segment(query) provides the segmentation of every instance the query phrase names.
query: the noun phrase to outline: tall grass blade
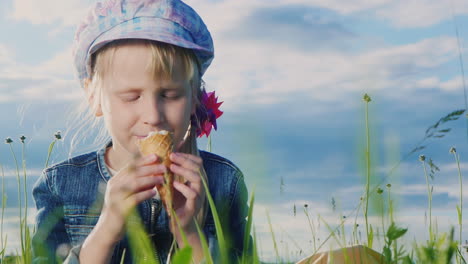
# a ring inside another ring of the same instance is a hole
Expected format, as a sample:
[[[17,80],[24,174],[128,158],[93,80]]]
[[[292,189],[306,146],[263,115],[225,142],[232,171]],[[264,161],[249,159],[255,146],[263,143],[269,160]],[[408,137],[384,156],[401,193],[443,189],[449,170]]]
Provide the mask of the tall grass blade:
[[[48,166],[50,157],[55,144],[57,140],[55,139],[54,139],[49,146],[46,160],[44,168],[47,168]]]
[[[16,174],[18,189],[18,194],[19,210],[20,228],[21,252],[23,252],[25,251],[25,247],[23,237],[24,237],[22,225],[21,223],[23,218],[22,217],[22,209],[21,188],[21,181],[19,171],[19,167],[15,152],[14,151],[12,145],[12,143],[8,143],[10,150],[11,153],[15,163],[16,169]]]
[[[205,236],[199,225],[197,221],[195,221],[196,228],[199,235],[203,251],[205,259],[205,263],[208,264],[213,264],[213,260],[211,255],[209,251],[209,247]]]
[[[276,256],[276,260],[278,264],[280,262],[280,258],[277,244],[274,233],[272,226],[270,217],[268,212],[266,212],[269,226],[271,235],[272,237],[274,247]]]
[[[311,230],[312,235],[313,239],[313,248],[315,252],[317,250],[316,243],[316,235],[315,228],[313,222],[313,220],[311,219],[307,210],[307,207],[304,207],[304,212],[306,216],[308,221],[309,227]]]
[[[146,231],[145,230],[142,221],[134,209],[129,216],[127,220],[126,230],[128,235],[130,247],[131,247],[133,255],[134,263],[141,264],[159,264],[159,261],[157,257],[157,251],[153,246]]]
[[[4,215],[4,211],[6,206],[7,196],[5,193],[5,187],[4,180],[5,176],[3,167],[1,164],[0,167],[2,175],[2,208],[1,213],[0,232],[0,238],[2,250],[2,255],[1,253],[2,262],[3,260],[6,247],[7,238],[3,236],[3,231]]]
[[[369,113],[368,106],[371,99],[367,94],[364,95],[365,107],[365,118],[366,140],[366,149],[365,153],[366,167],[366,183],[365,190],[366,194],[365,197],[364,218],[365,216],[366,231],[368,246],[368,247],[372,248],[372,243],[370,238],[368,218],[369,203],[370,187],[370,176],[371,178],[370,172],[371,166],[370,147],[370,143],[369,120]]]
[[[124,262],[126,254],[126,248],[124,248],[120,262],[120,264],[124,264]]]
[[[207,150],[208,152],[212,152],[212,146],[211,133],[208,137],[207,142]]]
[[[172,260],[172,263],[183,264],[190,264],[192,261],[192,247],[188,246],[186,246],[177,252],[174,256]]]
[[[466,90],[465,73],[464,68],[463,57],[461,47],[459,32],[458,25],[454,11],[453,1],[451,2],[452,6],[451,7],[453,23],[454,23],[455,35],[456,35],[459,61],[463,87],[464,101],[465,109],[468,109],[468,98]],[[468,139],[468,119],[466,119],[466,131],[467,141]]]
[[[247,219],[247,223],[245,229],[243,241],[243,249],[241,263],[246,263],[247,259],[247,257],[251,257],[250,246],[251,238],[250,240],[251,235],[251,231],[253,220],[253,216],[254,200],[255,194],[254,196],[255,191],[252,191],[252,192],[249,204],[249,209]]]
[[[458,218],[459,230],[459,243],[461,246],[462,242],[462,238],[463,222],[463,189],[462,176],[460,167],[460,163],[459,156],[456,151],[456,150],[453,146],[450,150],[450,152],[454,154],[455,160],[457,164],[458,173],[460,189],[460,203],[457,207]]]
[[[253,259],[252,263],[255,264],[260,264],[260,259],[258,255],[257,243],[257,239],[256,235],[255,226],[253,226]]]
[[[208,184],[207,183],[205,179],[200,174],[205,191],[213,217],[215,225],[216,233],[218,241],[218,243],[220,251],[221,263],[228,263],[228,258],[227,249],[228,249],[225,238],[223,232],[218,213],[213,199],[209,190]]]

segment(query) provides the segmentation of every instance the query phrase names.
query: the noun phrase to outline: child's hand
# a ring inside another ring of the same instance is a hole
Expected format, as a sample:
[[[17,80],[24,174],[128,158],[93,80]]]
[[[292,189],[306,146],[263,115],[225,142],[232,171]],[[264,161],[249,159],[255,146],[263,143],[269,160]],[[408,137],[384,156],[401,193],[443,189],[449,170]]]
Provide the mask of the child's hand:
[[[201,158],[190,154],[180,153],[173,153],[169,156],[172,162],[170,169],[173,173],[182,176],[187,180],[186,185],[176,181],[173,182],[174,190],[173,208],[179,220],[181,228],[186,234],[190,233],[192,234],[197,233],[195,222],[195,218],[199,211],[205,198],[205,194],[201,179],[200,172],[203,162]],[[178,230],[172,230],[176,237],[180,237]]]
[[[143,201],[155,196],[156,192],[153,188],[158,184],[162,184],[164,180],[163,175],[167,169],[163,164],[154,164],[157,160],[156,155],[147,155],[149,156],[139,158],[130,165],[120,171],[109,180],[106,191],[104,201],[104,205],[101,217],[106,225],[106,230],[109,234],[109,238],[116,242],[123,238],[125,231],[125,221],[131,210],[137,205]]]

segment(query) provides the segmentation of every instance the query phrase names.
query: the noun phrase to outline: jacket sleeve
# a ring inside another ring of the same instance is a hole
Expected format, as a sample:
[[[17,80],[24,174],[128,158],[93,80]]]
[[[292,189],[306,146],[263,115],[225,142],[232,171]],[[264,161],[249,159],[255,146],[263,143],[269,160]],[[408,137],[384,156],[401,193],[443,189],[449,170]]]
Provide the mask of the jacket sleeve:
[[[62,262],[64,258],[68,255],[71,247],[69,239],[65,229],[63,218],[63,205],[59,196],[54,192],[49,178],[54,171],[44,171],[33,187],[33,195],[37,210],[36,219],[36,230],[32,237],[33,261],[34,264],[45,263],[53,263]]]

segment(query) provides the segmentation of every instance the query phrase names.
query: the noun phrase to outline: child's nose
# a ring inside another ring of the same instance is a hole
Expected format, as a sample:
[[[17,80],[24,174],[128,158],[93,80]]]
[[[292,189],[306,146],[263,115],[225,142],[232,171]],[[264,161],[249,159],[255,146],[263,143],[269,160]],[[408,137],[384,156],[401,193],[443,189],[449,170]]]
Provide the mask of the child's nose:
[[[162,105],[159,101],[158,103],[158,97],[152,97],[147,99],[143,107],[142,112],[142,116],[145,124],[151,125],[152,126],[156,126],[160,124],[164,119],[164,115]]]

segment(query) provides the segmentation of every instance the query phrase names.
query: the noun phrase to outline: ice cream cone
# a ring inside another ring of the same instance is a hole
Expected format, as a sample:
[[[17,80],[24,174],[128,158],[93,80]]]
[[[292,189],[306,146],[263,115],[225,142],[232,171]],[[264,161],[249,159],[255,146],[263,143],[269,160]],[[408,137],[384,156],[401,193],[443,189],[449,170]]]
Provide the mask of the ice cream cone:
[[[170,172],[169,167],[171,163],[169,156],[172,153],[174,145],[173,142],[173,134],[167,131],[163,130],[162,131],[154,132],[150,133],[147,137],[139,141],[139,147],[141,154],[145,156],[152,154],[156,154],[159,162],[165,165],[168,169],[166,174],[164,175],[165,179],[165,183],[162,185],[157,185],[156,187],[166,209],[167,210],[171,210],[172,208],[173,195],[174,191],[173,187],[174,175]],[[185,182],[177,178],[176,180],[183,182]]]

